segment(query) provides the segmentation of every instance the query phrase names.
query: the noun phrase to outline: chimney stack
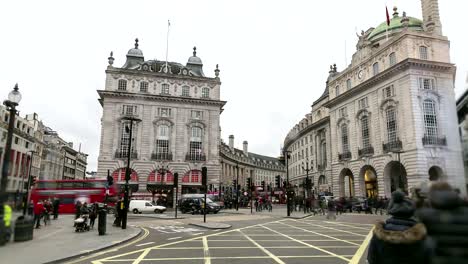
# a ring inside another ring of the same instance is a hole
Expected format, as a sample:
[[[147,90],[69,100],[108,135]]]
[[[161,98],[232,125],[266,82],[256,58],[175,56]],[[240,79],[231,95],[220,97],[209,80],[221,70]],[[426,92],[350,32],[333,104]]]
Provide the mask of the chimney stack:
[[[247,141],[243,141],[243,149],[244,155],[248,156],[248,142]]]
[[[234,147],[234,135],[230,135],[229,138],[229,146],[232,150]]]

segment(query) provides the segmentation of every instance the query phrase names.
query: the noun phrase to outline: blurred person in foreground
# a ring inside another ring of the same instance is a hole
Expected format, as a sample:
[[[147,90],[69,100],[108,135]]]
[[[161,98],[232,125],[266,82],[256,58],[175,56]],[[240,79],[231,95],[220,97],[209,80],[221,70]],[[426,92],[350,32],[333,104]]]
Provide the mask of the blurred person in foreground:
[[[428,194],[427,207],[423,207],[417,211],[417,216],[426,226],[428,233],[427,247],[431,250],[431,257],[428,263],[439,264],[449,264],[468,263],[468,209],[467,205],[457,192],[446,182],[436,182],[431,185]]]
[[[377,222],[374,228],[372,238],[369,246],[367,259],[369,264],[382,264],[393,263],[404,264],[408,263],[415,264],[425,264],[429,263],[428,255],[428,251],[425,247],[426,229],[424,224],[416,222],[413,218],[415,210],[415,205],[400,189],[392,193],[392,197],[389,203],[388,213],[392,216],[384,222],[382,221]]]

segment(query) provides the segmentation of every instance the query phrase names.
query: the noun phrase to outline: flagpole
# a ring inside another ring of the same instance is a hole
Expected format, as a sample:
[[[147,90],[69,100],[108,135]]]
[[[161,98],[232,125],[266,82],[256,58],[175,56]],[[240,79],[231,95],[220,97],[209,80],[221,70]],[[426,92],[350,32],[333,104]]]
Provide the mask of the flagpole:
[[[166,73],[168,73],[168,48],[169,32],[170,24],[170,20],[168,20],[167,38],[166,45],[166,64],[165,62]]]

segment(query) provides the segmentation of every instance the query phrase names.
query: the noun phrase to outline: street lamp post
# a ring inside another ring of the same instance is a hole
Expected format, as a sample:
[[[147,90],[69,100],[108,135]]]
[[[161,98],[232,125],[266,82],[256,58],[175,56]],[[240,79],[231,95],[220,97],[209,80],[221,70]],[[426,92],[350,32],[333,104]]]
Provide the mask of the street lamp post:
[[[28,173],[28,177],[26,187],[26,192],[24,195],[23,200],[24,198],[23,209],[23,216],[27,215],[26,214],[26,211],[28,207],[29,201],[29,196],[28,198],[31,179],[31,171],[32,167],[33,157],[36,152],[37,151],[32,150],[31,153],[29,168]]]
[[[7,190],[7,180],[10,162],[12,157],[10,156],[12,144],[13,133],[15,118],[17,112],[16,108],[21,100],[22,97],[20,92],[18,90],[18,84],[16,84],[13,90],[8,95],[8,99],[3,102],[9,112],[9,120],[5,150],[4,158],[0,183],[0,219],[3,219],[4,215],[4,204],[7,199],[6,188]],[[2,234],[6,231],[0,229],[0,234]]]
[[[287,215],[289,218],[290,214],[290,202],[292,198],[291,196],[290,198],[291,193],[290,191],[289,176],[288,159],[289,161],[290,155],[288,154],[292,153],[288,150],[283,150],[283,154],[285,159],[286,167],[286,188],[287,198]]]
[[[126,127],[126,130],[128,130],[129,136],[129,141],[127,155],[127,164],[125,177],[124,196],[124,207],[122,221],[122,226],[121,224],[122,229],[126,229],[127,221],[127,217],[129,202],[129,182],[131,175],[130,163],[131,155],[132,134],[133,130],[133,121],[138,122],[142,120],[134,117],[124,117],[123,120],[126,120],[130,122],[130,128]]]
[[[306,175],[305,184],[303,184],[304,188],[303,187],[304,191],[304,213],[306,213],[306,191],[308,191],[309,187],[309,171],[313,170],[311,169],[313,168],[309,168],[308,154],[307,156],[306,154],[306,166],[305,168],[302,164],[302,168],[305,172],[306,170]]]
[[[240,184],[239,183],[239,166],[237,162],[236,167],[236,184],[235,188],[236,192],[236,211],[238,211],[239,207],[239,188]]]

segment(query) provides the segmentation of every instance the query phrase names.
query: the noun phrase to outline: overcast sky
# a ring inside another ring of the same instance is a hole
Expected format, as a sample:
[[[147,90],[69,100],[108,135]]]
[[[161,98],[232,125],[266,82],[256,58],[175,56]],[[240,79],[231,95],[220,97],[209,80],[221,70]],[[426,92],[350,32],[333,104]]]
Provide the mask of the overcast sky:
[[[385,0],[267,1],[241,0],[231,1],[134,1],[24,1],[17,0],[0,2],[0,100],[4,99],[17,81],[23,96],[19,109],[23,117],[26,113],[37,112],[46,125],[56,130],[65,140],[74,142],[76,149],[81,142],[83,151],[89,154],[87,170],[96,170],[99,149],[101,108],[96,90],[104,89],[105,71],[110,50],[114,52],[115,66],[123,66],[128,49],[132,48],[136,37],[140,38],[140,45],[146,60],[153,59],[165,60],[167,20],[171,20],[169,43],[169,60],[185,64],[192,53],[192,47],[197,46],[198,55],[203,61],[205,74],[213,78],[215,65],[219,63],[221,82],[221,99],[228,101],[221,116],[222,137],[227,143],[229,134],[235,134],[235,146],[241,148],[243,140],[249,140],[249,150],[264,155],[277,156],[284,138],[290,129],[308,113],[311,105],[323,92],[330,64],[336,63],[340,72],[346,66],[345,43],[348,64],[357,42],[355,33],[376,26],[385,20],[385,4],[391,10],[395,5],[409,16],[422,18],[420,0]],[[466,33],[466,15],[468,0],[439,0],[444,34],[451,40],[451,61],[457,65],[456,95],[460,95],[464,89],[468,66],[468,37]]]

